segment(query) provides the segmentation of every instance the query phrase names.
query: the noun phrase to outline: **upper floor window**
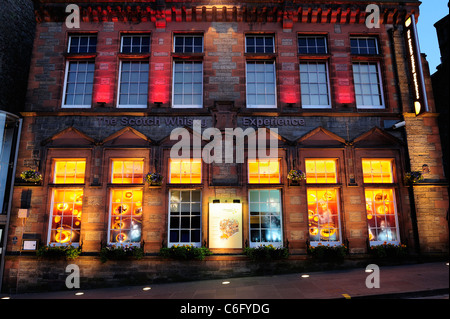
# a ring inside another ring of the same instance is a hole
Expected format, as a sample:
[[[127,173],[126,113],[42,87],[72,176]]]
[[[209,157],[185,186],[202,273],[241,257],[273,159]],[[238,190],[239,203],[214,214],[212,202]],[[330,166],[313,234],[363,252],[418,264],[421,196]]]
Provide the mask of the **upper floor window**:
[[[69,35],[68,53],[95,53],[96,51],[97,40],[97,36],[95,35],[71,35],[70,37]]]
[[[121,53],[149,53],[150,51],[150,36],[148,35],[123,35],[121,38]]]
[[[306,175],[306,183],[326,183],[328,184],[333,183],[337,183],[337,160],[333,159],[305,159]]]
[[[246,61],[246,84],[247,106],[249,108],[276,108],[276,84],[275,65],[274,61]]]
[[[201,163],[201,159],[170,159],[170,183],[182,183],[186,184],[201,183],[201,170],[202,166]]]
[[[203,51],[203,36],[201,35],[178,35],[174,36],[174,52],[177,53],[202,53]]]
[[[275,183],[276,184],[280,183],[280,161],[277,159],[273,160],[248,160],[248,182],[251,183],[271,184]]]
[[[144,167],[144,160],[140,159],[129,159],[124,160],[120,159],[113,159],[112,162],[112,172],[111,181],[112,183],[127,184],[138,184],[143,183]]]
[[[299,36],[298,39],[298,53],[303,54],[323,54],[327,53],[327,49],[326,38],[325,36]]]
[[[326,62],[302,62],[300,65],[300,75],[301,89],[302,107],[307,108],[331,108],[330,93],[328,77],[328,66]]]
[[[133,108],[146,108],[147,106],[148,89],[149,71],[149,63],[142,61],[122,61],[120,64],[120,72],[118,96],[118,107]]]
[[[79,108],[87,108],[91,107],[92,101],[92,95],[94,76],[95,63],[91,61],[69,61],[66,66],[64,90],[62,107]]]
[[[259,36],[247,35],[245,39],[246,41],[245,52],[248,53],[273,53],[275,52],[274,37],[272,36]]]
[[[201,108],[203,105],[203,63],[200,61],[174,61],[173,76],[173,107],[188,108]]]
[[[81,159],[58,159],[54,161],[54,165],[53,184],[77,184],[84,183],[85,179],[86,161]]]
[[[384,102],[381,78],[380,75],[379,64],[376,62],[353,62],[353,72],[355,91],[356,103],[358,108],[375,108],[379,109],[384,108]]]
[[[364,183],[394,183],[393,170],[393,159],[363,159],[362,162],[363,175]]]
[[[351,48],[351,52],[352,54],[363,55],[372,55],[377,54],[379,53],[377,39],[374,37],[352,37],[350,40]]]

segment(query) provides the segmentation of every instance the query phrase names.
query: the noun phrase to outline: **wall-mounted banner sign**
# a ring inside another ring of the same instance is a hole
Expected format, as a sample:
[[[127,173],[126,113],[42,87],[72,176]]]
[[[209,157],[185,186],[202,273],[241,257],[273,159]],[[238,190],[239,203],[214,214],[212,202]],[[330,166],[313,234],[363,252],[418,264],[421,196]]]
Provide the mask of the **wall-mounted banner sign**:
[[[405,32],[404,30],[406,44],[407,58],[409,62],[411,84],[412,82],[414,96],[413,97],[414,109],[416,116],[418,116],[428,111],[428,105],[423,72],[420,49],[415,21],[415,16],[411,15],[405,22]]]
[[[209,248],[242,248],[242,203],[209,203]]]

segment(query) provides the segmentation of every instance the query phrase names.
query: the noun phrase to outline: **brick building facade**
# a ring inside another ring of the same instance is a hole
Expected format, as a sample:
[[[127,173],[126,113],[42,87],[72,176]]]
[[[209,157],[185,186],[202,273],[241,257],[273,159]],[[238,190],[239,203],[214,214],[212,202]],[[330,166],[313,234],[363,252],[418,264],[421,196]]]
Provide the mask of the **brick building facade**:
[[[244,268],[243,248],[269,244],[279,247],[289,247],[292,265],[305,260],[308,245],[347,245],[351,255],[364,258],[371,246],[385,243],[406,244],[412,254],[448,254],[448,228],[445,220],[448,208],[448,193],[442,165],[442,153],[428,70],[423,60],[429,111],[419,117],[415,116],[403,26],[407,18],[419,14],[419,1],[377,2],[380,9],[380,28],[367,28],[366,4],[347,1],[331,4],[324,1],[254,1],[243,3],[228,1],[213,5],[201,2],[151,1],[80,3],[81,28],[67,28],[66,1],[41,1],[36,13],[38,23],[28,90],[18,166],[18,173],[30,167],[41,171],[43,178],[36,186],[16,180],[8,242],[8,254],[5,281],[9,289],[23,289],[43,285],[41,278],[53,272],[23,248],[24,240],[35,240],[41,245],[81,245],[83,254],[79,262],[86,278],[114,281],[117,274],[155,278],[171,271],[187,272],[192,278],[196,272],[216,274],[223,270],[237,273]],[[212,140],[207,128],[218,128],[214,141],[225,139],[226,128],[242,129],[264,142],[276,141],[278,154],[275,158],[251,158],[247,141],[243,150],[244,162],[208,162],[198,156]],[[203,264],[167,267],[171,263],[156,256],[161,246],[181,245],[208,246],[214,254]],[[120,269],[101,264],[97,255],[101,247],[112,244],[143,246],[147,257]],[[178,140],[170,138],[177,128],[184,128],[192,145],[188,159],[174,159],[170,153]],[[142,181],[147,172],[158,172],[164,177],[161,185],[150,186]],[[409,171],[423,171],[424,181],[411,186],[403,181]],[[291,169],[306,172],[306,179],[297,185],[287,178]],[[405,121],[405,126],[393,130],[393,125]]]

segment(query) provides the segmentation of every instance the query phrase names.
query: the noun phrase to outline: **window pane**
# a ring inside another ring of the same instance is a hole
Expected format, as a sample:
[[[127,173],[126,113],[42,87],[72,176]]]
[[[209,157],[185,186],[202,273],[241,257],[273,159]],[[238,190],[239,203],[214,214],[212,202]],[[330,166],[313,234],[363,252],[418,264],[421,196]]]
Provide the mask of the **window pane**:
[[[95,53],[96,51],[97,38],[96,35],[88,35],[78,36],[72,35],[69,39],[70,45],[68,51],[68,53]]]
[[[334,243],[340,242],[339,195],[337,189],[307,189],[308,219],[310,242],[325,242],[329,243],[336,242]]]
[[[66,244],[66,245],[79,243],[80,239],[81,222],[83,198],[83,190],[81,189],[72,190],[60,189],[53,190],[53,198],[50,216],[50,236],[49,243],[60,244]]]
[[[201,160],[195,159],[170,159],[170,183],[183,183],[187,184],[196,183],[201,183]]]
[[[280,183],[280,162],[277,160],[248,160],[248,177],[249,183]]]
[[[53,183],[58,184],[65,184],[84,183],[85,177],[85,167],[86,163],[85,160],[55,160],[54,169]]]
[[[178,213],[171,209],[169,219],[169,246],[176,244],[192,244],[197,246],[201,246],[201,216],[200,191],[195,190],[181,191],[181,198],[180,195],[180,191],[172,190],[170,192],[170,205],[179,204],[182,208],[182,216],[178,218]]]
[[[66,76],[65,90],[65,94],[63,107],[70,105],[71,107],[75,106],[84,107],[90,107],[92,98],[92,90],[94,74],[94,62],[83,62],[69,62],[68,69]]]
[[[306,175],[306,179],[307,183],[337,183],[337,167],[335,159],[326,159],[320,160],[322,159],[314,160],[309,159],[305,161]]]
[[[363,175],[364,183],[394,183],[393,172],[393,160],[391,159],[381,160],[377,160],[363,159],[362,162]]]
[[[276,89],[275,84],[275,76],[274,63],[269,61],[263,62],[255,62],[251,61],[247,63],[246,71],[247,83],[247,107],[263,107],[272,108],[276,107],[276,102],[274,98],[274,93]]]
[[[327,53],[326,44],[326,40],[324,36],[302,36],[298,38],[298,53],[305,54],[322,54]]]
[[[121,68],[119,104],[118,107],[143,107],[143,108],[147,107],[148,79],[148,62],[137,62],[123,61],[121,64]]]
[[[381,84],[378,72],[378,68],[376,63],[359,63],[353,63],[353,70],[355,86],[355,94],[357,102],[357,106],[360,107],[379,108],[383,107],[382,97],[381,90]]]
[[[184,62],[175,62],[174,67],[174,85],[173,90],[174,94],[173,103],[173,107],[202,107],[203,85],[203,81],[202,62],[196,62],[186,61]]]
[[[113,183],[130,184],[134,184],[143,183],[143,160],[112,160],[112,169],[111,182]]]
[[[250,221],[250,234],[251,246],[258,246],[262,244],[272,244],[278,246],[282,245],[282,233],[280,191],[278,190],[250,190],[249,193]]]
[[[110,213],[110,236],[109,240],[111,243],[122,244],[137,244],[141,242],[142,220],[142,202],[143,194],[141,189],[113,189],[111,194]]]
[[[316,107],[327,108],[331,107],[329,96],[327,68],[325,63],[307,62],[309,63],[300,63],[300,81],[301,85],[302,107]]]

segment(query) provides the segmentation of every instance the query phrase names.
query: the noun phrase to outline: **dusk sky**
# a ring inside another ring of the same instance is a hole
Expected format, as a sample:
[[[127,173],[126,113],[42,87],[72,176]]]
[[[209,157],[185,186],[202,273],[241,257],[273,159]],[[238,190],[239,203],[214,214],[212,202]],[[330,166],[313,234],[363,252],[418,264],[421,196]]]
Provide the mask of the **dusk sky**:
[[[426,54],[430,69],[430,73],[432,74],[436,72],[436,68],[440,63],[440,53],[436,31],[434,24],[445,16],[449,14],[448,0],[422,0],[422,3],[420,7],[420,14],[417,26],[419,37],[421,52]]]

